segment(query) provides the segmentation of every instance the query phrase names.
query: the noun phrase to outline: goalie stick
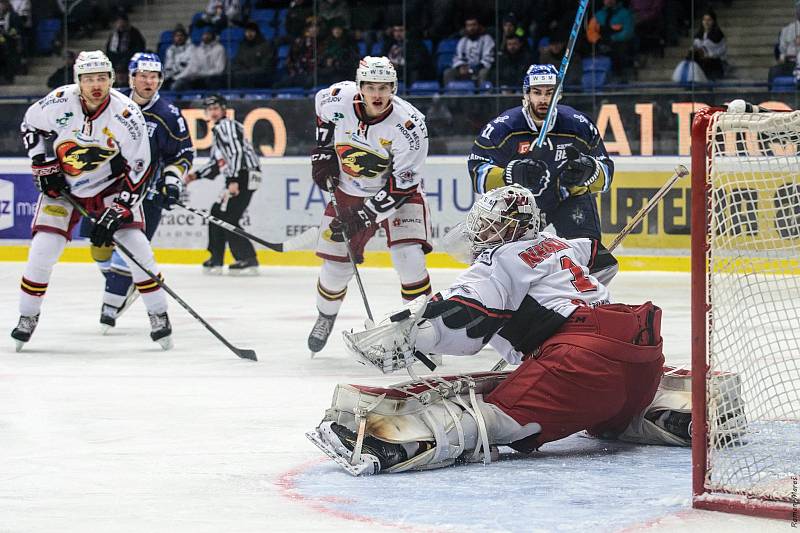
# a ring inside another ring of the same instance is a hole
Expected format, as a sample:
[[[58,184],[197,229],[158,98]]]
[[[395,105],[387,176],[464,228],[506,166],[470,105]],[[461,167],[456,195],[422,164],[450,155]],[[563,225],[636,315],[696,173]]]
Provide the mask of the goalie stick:
[[[182,299],[162,280],[138,261],[134,255],[115,237],[113,239],[115,245],[125,256],[129,260],[142,270],[166,292],[220,341],[240,358],[257,361],[255,350],[237,348],[226,339],[207,322],[191,307]],[[87,218],[95,225],[96,221],[84,207],[71,195],[62,191],[61,196],[68,202],[83,216]]]
[[[275,243],[269,242],[247,232],[236,226],[211,215],[201,210],[188,206],[178,200],[176,205],[201,217],[211,223],[219,226],[229,231],[266,247],[277,252],[284,252],[309,248],[317,240],[320,229],[316,226],[311,227],[300,234],[290,238],[283,242],[279,243]]]
[[[689,174],[688,169],[683,165],[678,165],[673,174],[664,184],[632,218],[618,234],[612,242],[607,248],[609,252],[613,252],[618,246],[642,221],[658,204],[679,179]],[[492,367],[491,371],[499,371],[505,368],[508,364],[505,359],[501,359]]]

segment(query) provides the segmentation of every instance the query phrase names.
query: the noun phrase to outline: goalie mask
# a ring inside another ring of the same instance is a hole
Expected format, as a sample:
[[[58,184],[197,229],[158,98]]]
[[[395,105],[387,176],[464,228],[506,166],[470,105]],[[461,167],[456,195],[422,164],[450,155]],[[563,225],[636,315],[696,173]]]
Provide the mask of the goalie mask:
[[[541,222],[541,215],[531,192],[517,184],[507,186],[489,191],[475,203],[468,214],[464,231],[471,243],[473,253],[478,254],[487,249],[521,239],[526,236],[530,239],[539,233]]]

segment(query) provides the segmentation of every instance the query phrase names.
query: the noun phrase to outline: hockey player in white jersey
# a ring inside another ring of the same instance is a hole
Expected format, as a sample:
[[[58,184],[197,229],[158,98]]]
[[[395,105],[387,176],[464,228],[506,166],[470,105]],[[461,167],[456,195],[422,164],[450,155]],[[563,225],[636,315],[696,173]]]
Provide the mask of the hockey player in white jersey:
[[[29,341],[38,323],[40,310],[52,271],[81,216],[62,195],[72,195],[96,220],[89,237],[94,246],[109,246],[116,237],[150,272],[158,272],[151,247],[143,232],[142,200],[152,171],[149,140],[144,118],[138,106],[127,97],[113,89],[114,72],[111,62],[101,51],[80,52],[74,66],[75,84],[60,87],[29,107],[21,125],[24,144],[32,161],[32,175],[40,194],[32,223],[32,238],[27,265],[22,276],[18,326],[11,333],[19,350]],[[151,325],[151,338],[165,349],[171,348],[171,329],[164,290],[143,271],[132,265],[133,279],[147,309]]]
[[[407,301],[430,293],[430,281],[423,256],[432,250],[429,210],[422,188],[422,168],[428,152],[428,136],[423,114],[410,104],[397,96],[397,74],[387,57],[368,57],[361,60],[356,73],[356,80],[337,83],[317,93],[315,100],[317,119],[317,146],[312,153],[312,170],[314,181],[319,187],[336,195],[340,212],[338,218],[332,204],[328,204],[323,217],[317,251],[323,262],[317,285],[317,307],[319,315],[308,339],[309,350],[319,352],[326,344],[353,273],[344,239],[348,238],[355,262],[362,263],[364,247],[380,226],[385,230],[394,267],[400,277],[402,298]]]
[[[348,349],[364,364],[375,366],[385,373],[410,366],[416,357],[435,354],[472,355],[489,343],[510,363],[521,365],[513,372],[489,372],[447,377],[432,377],[390,387],[339,385],[323,422],[307,436],[348,472],[355,475],[442,467],[457,460],[490,462],[492,448],[502,444],[525,453],[584,429],[594,436],[657,444],[687,444],[689,393],[662,390],[663,344],[660,334],[661,310],[650,302],[634,306],[610,303],[609,290],[589,273],[597,252],[597,241],[586,238],[566,239],[538,230],[542,219],[533,194],[517,184],[492,190],[475,203],[467,218],[466,233],[476,255],[472,265],[449,288],[429,300],[421,297],[365,331],[345,333]]]

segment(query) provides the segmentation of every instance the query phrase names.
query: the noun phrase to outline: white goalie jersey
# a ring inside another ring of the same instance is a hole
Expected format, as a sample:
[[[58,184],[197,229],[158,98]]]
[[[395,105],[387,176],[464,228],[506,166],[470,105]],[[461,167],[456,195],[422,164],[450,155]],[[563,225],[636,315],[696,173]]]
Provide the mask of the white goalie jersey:
[[[429,318],[429,331],[423,326],[417,339],[417,348],[424,353],[462,355],[476,354],[488,341],[509,363],[519,364],[526,353],[519,350],[521,336],[545,339],[580,306],[595,306],[610,303],[609,290],[588,272],[596,254],[596,243],[589,239],[564,239],[543,231],[533,239],[514,242],[486,250],[478,256],[469,269],[459,276],[448,289],[442,291],[440,301],[429,303],[424,316]],[[519,324],[510,327],[512,314]]]
[[[391,106],[383,116],[370,120],[361,115],[358,105],[360,97],[355,82],[344,81],[318,92],[315,98],[315,105],[318,122],[318,144],[323,145],[333,144],[339,158],[340,176],[339,189],[350,195],[360,197],[371,197],[389,185],[388,194],[410,194],[422,184],[422,167],[428,154],[428,135],[423,114],[412,105],[401,98],[393,96]],[[334,134],[332,140],[324,137],[330,135],[331,128]]]
[[[123,187],[131,193],[131,205],[138,203],[142,198],[143,187],[150,175],[151,159],[149,140],[145,120],[139,107],[130,99],[112,88],[108,99],[96,112],[90,113],[84,107],[77,84],[70,84],[56,89],[28,108],[21,126],[22,135],[29,157],[44,155],[46,159],[52,159],[48,144],[52,142],[52,149],[59,160],[71,192],[75,197],[84,198],[93,197],[109,188],[115,180],[124,179]]]

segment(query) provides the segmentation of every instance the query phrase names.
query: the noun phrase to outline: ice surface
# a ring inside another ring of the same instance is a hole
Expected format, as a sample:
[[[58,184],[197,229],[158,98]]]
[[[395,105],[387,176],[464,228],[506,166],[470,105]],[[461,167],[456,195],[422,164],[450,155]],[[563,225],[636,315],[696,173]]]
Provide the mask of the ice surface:
[[[5,342],[0,342],[0,532],[59,531],[172,532],[271,531],[579,531],[652,530],[753,531],[785,530],[789,524],[690,509],[690,457],[687,449],[646,447],[574,437],[546,446],[531,458],[508,455],[488,468],[479,464],[436,471],[355,479],[342,472],[303,436],[320,421],[338,381],[386,385],[408,379],[404,374],[385,377],[355,363],[343,351],[341,337],[335,334],[326,350],[310,360],[305,339],[313,323],[316,268],[263,268],[261,278],[204,277],[198,267],[164,266],[165,280],[191,305],[235,344],[257,350],[259,363],[238,359],[174,303],[171,308],[176,349],[165,353],[148,338],[149,325],[140,300],[107,336],[99,335],[101,279],[93,264],[61,264],[56,267],[38,328],[31,342],[18,355],[8,334],[16,322],[21,263],[0,263],[0,316]],[[615,299],[632,303],[650,299],[664,308],[665,351],[670,364],[687,363],[689,355],[689,277],[677,274],[621,273],[611,286]],[[392,270],[363,269],[365,283],[375,314],[387,312],[399,303],[399,281]],[[488,350],[473,358],[445,358],[444,372],[488,370],[498,358]],[[337,322],[337,330],[360,326],[365,315],[354,286]],[[434,287],[444,287],[457,273],[438,269],[432,272]]]

